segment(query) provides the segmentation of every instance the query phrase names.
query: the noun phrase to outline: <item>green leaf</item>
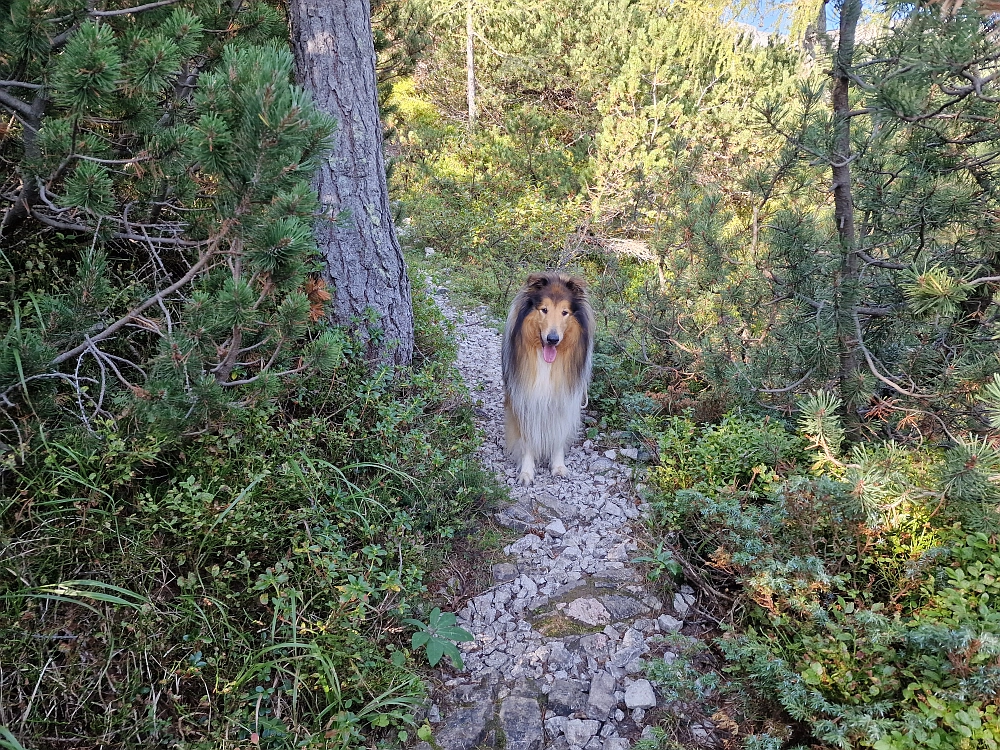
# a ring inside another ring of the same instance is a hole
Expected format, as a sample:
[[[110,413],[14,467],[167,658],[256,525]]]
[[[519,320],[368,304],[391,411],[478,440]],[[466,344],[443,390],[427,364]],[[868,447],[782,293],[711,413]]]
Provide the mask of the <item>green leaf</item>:
[[[428,659],[430,666],[436,666],[445,652],[445,648],[448,644],[444,641],[437,639],[433,639],[428,642],[426,650]]]
[[[26,750],[22,744],[18,740],[10,731],[6,726],[0,725],[0,748],[4,748],[4,750]]]
[[[442,638],[453,641],[465,642],[474,641],[475,637],[463,628],[455,626],[442,627],[437,629],[436,636]]]
[[[447,643],[444,647],[444,651],[449,657],[455,668],[460,670],[464,668],[464,664],[457,646],[451,643]]]

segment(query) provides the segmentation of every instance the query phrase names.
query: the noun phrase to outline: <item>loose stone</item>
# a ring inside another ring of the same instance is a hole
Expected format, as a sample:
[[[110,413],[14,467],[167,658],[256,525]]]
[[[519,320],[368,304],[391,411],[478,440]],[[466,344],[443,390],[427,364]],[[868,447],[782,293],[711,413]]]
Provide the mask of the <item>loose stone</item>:
[[[565,726],[565,735],[567,740],[571,746],[583,747],[598,731],[600,724],[597,720],[592,720],[570,719]]]
[[[673,596],[673,608],[679,618],[683,618],[687,616],[694,605],[695,599],[693,593],[679,592]]]
[[[586,704],[586,697],[583,684],[577,680],[557,679],[551,685],[548,695],[548,709],[558,715],[567,716],[582,709]]]
[[[655,707],[656,703],[656,698],[651,683],[645,679],[640,679],[630,685],[626,691],[624,700],[626,705],[629,709],[647,709]]]
[[[566,533],[566,527],[561,519],[556,518],[545,527],[546,531],[552,536],[556,538],[562,538]]]
[[[670,633],[675,633],[680,631],[683,626],[683,621],[667,614],[658,616],[657,623],[661,632]]]
[[[603,721],[607,719],[616,703],[614,696],[616,682],[614,677],[606,672],[598,672],[592,676],[586,710],[586,714],[589,718]]]
[[[500,710],[500,724],[504,734],[505,746],[508,750],[539,750],[543,743],[543,729],[540,709],[537,700],[530,698],[513,696],[503,701]]]

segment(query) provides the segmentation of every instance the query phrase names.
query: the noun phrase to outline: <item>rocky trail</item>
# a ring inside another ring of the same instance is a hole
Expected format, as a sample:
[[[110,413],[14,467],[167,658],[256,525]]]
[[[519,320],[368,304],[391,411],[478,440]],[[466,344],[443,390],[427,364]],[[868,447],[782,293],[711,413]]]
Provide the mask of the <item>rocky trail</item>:
[[[499,338],[484,310],[459,314],[440,293],[436,298],[444,313],[455,322],[460,339],[458,366],[474,398],[483,401],[476,414],[486,438],[478,456],[484,466],[509,486],[513,504],[498,513],[498,522],[524,535],[503,550],[512,561],[493,565],[493,587],[469,601],[458,614],[458,624],[476,636],[474,642],[461,644],[466,669],[455,676],[445,676],[428,714],[436,745],[444,750],[469,750],[480,747],[532,750],[551,749],[626,750],[650,731],[648,724],[663,708],[651,683],[643,677],[643,659],[673,657],[661,635],[678,632],[693,613],[694,593],[685,586],[666,607],[646,586],[641,572],[631,560],[639,554],[634,539],[645,509],[633,488],[631,463],[639,454],[627,446],[596,448],[592,441],[579,442],[566,454],[570,477],[559,480],[540,468],[532,487],[515,485],[516,469],[503,450],[503,405]],[[711,725],[691,729],[710,742]]]

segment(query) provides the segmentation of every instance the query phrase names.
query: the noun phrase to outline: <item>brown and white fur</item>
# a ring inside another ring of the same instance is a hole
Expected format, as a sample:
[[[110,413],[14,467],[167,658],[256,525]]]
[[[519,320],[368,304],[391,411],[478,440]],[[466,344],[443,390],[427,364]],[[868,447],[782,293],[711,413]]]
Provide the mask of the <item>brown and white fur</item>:
[[[583,281],[560,274],[532,274],[511,304],[505,328],[502,349],[502,364],[505,394],[505,433],[507,449],[519,464],[518,482],[525,485],[533,483],[536,463],[547,461],[553,476],[565,477],[568,473],[564,459],[566,447],[576,436],[580,427],[582,406],[591,377],[594,334],[594,318]]]

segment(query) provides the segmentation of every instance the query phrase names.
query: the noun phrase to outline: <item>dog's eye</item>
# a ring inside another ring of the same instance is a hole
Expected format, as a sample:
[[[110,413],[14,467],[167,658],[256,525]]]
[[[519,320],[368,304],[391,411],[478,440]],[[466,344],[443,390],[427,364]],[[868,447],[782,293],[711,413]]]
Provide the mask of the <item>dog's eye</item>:
[[[562,314],[564,317],[570,314],[568,310],[563,310],[562,313]]]
[[[548,309],[545,307],[540,308],[540,310],[543,314],[547,314],[548,313]]]

